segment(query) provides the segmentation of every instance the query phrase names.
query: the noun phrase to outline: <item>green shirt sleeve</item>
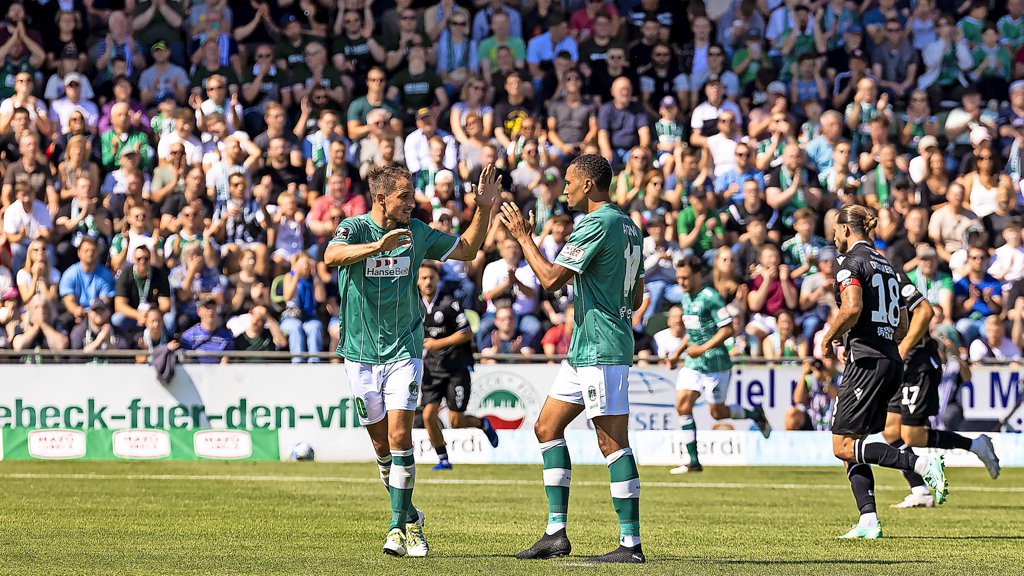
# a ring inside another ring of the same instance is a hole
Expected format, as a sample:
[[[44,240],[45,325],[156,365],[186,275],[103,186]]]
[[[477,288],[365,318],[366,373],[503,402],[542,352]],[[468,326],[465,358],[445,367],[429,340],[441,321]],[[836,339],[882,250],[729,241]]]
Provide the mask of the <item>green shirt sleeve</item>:
[[[597,221],[586,217],[573,231],[556,259],[556,263],[577,273],[582,273],[595,257],[599,249],[600,243],[604,235],[604,231]]]
[[[459,242],[459,237],[448,234],[430,227],[426,224],[419,220],[413,220],[411,226],[411,231],[416,235],[422,238],[421,242],[426,246],[424,258],[427,259],[445,261],[454,250]]]
[[[349,218],[344,220],[338,225],[333,239],[329,242],[330,244],[339,243],[350,245],[363,243],[361,231],[362,227],[357,218]]]

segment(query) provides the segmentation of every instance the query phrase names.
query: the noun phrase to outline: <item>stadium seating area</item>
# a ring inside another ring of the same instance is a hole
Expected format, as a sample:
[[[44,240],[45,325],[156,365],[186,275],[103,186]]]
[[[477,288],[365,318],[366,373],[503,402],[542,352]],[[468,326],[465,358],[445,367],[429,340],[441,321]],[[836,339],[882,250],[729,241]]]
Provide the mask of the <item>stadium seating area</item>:
[[[829,240],[837,206],[864,203],[880,216],[875,242],[937,308],[933,329],[948,352],[974,360],[1018,358],[1024,338],[1024,242],[1021,235],[1021,182],[1024,170],[1024,1],[789,0],[697,2],[657,0],[245,0],[13,0],[0,20],[0,215],[0,349],[150,349],[174,339],[187,349],[324,352],[337,343],[337,272],[322,265],[322,253],[340,220],[368,211],[365,176],[375,165],[404,164],[413,176],[421,220],[457,233],[475,210],[471,185],[488,162],[500,167],[505,198],[536,214],[536,237],[544,254],[553,259],[572,230],[574,216],[561,197],[566,164],[581,153],[602,153],[616,171],[611,197],[643,228],[647,297],[635,320],[638,354],[659,355],[656,333],[682,334],[674,263],[692,253],[708,262],[707,280],[727,299],[738,333],[728,344],[736,356],[801,357],[813,355],[815,338],[834,311],[835,253]],[[571,332],[571,290],[544,294],[512,239],[496,224],[480,256],[471,263],[445,263],[441,284],[474,312],[479,352],[525,355],[565,353]]]

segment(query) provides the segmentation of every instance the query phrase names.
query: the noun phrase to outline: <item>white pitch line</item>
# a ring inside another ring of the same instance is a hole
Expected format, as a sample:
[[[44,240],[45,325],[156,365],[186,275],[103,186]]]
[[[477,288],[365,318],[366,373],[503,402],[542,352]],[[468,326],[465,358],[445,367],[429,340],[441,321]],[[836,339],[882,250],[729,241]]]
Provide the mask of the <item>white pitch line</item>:
[[[379,478],[360,477],[253,475],[191,475],[159,474],[155,475],[129,474],[122,475],[106,474],[7,473],[0,475],[0,480],[129,480],[152,481],[211,481],[323,483],[380,484]],[[835,484],[791,484],[751,483],[664,482],[648,481],[641,484],[646,487],[674,488],[741,489],[772,489],[795,490],[819,489],[834,490],[849,490],[849,485]],[[511,480],[416,478],[416,484],[454,485],[540,486],[540,480]],[[954,484],[950,491],[958,492],[1024,493],[1024,487],[963,486]],[[572,486],[601,487],[609,486],[607,482],[585,481],[573,481]],[[905,490],[905,486],[875,486],[880,490]]]

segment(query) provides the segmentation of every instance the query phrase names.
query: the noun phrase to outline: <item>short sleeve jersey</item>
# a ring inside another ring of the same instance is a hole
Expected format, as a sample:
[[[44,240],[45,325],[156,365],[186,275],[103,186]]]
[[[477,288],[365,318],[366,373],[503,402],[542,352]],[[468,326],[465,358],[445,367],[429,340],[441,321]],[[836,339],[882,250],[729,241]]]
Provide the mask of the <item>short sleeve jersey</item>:
[[[350,361],[374,364],[387,364],[413,358],[422,358],[424,308],[416,284],[417,271],[424,259],[445,260],[458,245],[458,238],[431,228],[421,221],[413,219],[409,225],[411,243],[387,252],[382,252],[340,269],[338,279],[341,306],[339,331],[340,340],[336,353]],[[375,242],[389,232],[376,224],[368,213],[341,221],[330,243],[361,244]]]
[[[713,338],[719,329],[731,325],[732,318],[721,295],[712,287],[706,286],[694,296],[684,292],[681,299],[681,304],[683,315],[683,324],[691,344],[701,345]],[[685,357],[685,367],[703,373],[714,373],[730,371],[732,364],[728,350],[723,344],[709,350],[697,358]]]
[[[471,331],[468,319],[457,299],[437,294],[433,302],[425,304],[424,330],[426,337],[437,339],[446,338],[462,332]],[[439,350],[425,352],[425,363],[428,370],[435,375],[444,375],[462,373],[471,368],[473,361],[471,344],[468,342],[461,345],[449,347]]]
[[[849,287],[856,285],[862,288],[862,307],[856,323],[845,336],[844,344],[849,355],[860,357],[864,356],[900,360],[895,338],[903,303],[900,291],[900,284],[895,271],[887,260],[866,242],[862,241],[852,246],[844,255],[837,258],[839,266],[836,275],[835,297],[837,304],[841,306],[841,293]]]
[[[638,227],[617,207],[610,203],[581,218],[556,259],[556,263],[575,272],[574,285],[575,293],[574,326],[567,362],[574,367],[605,365],[632,365],[634,338],[632,328],[632,305],[639,280],[643,277],[642,260],[642,235]]]
[[[906,361],[906,368],[918,368],[927,369],[940,367],[943,363],[936,343],[927,329],[920,341],[909,351]],[[899,272],[897,276],[900,287],[901,305],[912,315],[914,311],[926,299],[920,292],[905,273]]]

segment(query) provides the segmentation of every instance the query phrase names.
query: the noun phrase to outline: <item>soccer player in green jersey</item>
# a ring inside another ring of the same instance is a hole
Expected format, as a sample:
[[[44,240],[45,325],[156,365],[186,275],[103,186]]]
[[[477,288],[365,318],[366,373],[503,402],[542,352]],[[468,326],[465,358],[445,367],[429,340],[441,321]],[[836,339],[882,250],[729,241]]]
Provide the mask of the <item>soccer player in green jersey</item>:
[[[415,206],[411,174],[404,169],[390,166],[374,168],[367,177],[372,205],[370,213],[341,221],[324,255],[326,266],[338,266],[341,303],[338,354],[345,358],[345,367],[361,425],[367,429],[375,451],[381,479],[389,489],[392,514],[383,552],[396,556],[426,556],[429,547],[422,531],[423,514],[411,504],[415,473],[411,432],[420,389],[423,369],[423,308],[416,284],[417,273],[423,260],[473,260],[485,238],[493,207],[500,192],[497,172],[492,164],[483,169],[478,186],[474,188],[477,210],[465,233],[460,238],[433,229],[421,221],[410,219]]]
[[[679,262],[676,271],[676,278],[683,291],[681,305],[686,333],[680,346],[668,359],[670,368],[674,368],[681,356],[685,355],[684,365],[679,371],[677,378],[677,399],[676,406],[690,462],[670,470],[674,474],[703,471],[698,459],[693,406],[702,392],[708,399],[712,417],[716,419],[752,419],[765,437],[769,437],[771,429],[761,406],[749,411],[738,405],[725,405],[731,375],[732,363],[724,342],[733,335],[732,318],[722,297],[713,287],[704,285],[702,270],[703,263],[697,256],[690,256]]]
[[[520,559],[544,559],[568,555],[572,549],[566,531],[571,465],[564,434],[566,426],[584,410],[596,429],[600,449],[607,459],[611,480],[611,493],[620,528],[620,548],[593,560],[600,562],[644,563],[639,530],[639,479],[635,459],[628,443],[628,372],[633,360],[634,341],[631,323],[632,313],[640,306],[643,289],[641,231],[608,197],[612,174],[610,164],[600,155],[583,155],[572,161],[566,172],[565,189],[571,208],[585,212],[553,264],[545,259],[532,238],[533,222],[526,222],[514,203],[503,203],[499,217],[523,249],[524,256],[545,289],[553,292],[574,280],[574,327],[567,360],[563,363],[534,427],[542,451],[544,484],[549,506],[548,524],[544,535],[530,548],[516,555]]]

